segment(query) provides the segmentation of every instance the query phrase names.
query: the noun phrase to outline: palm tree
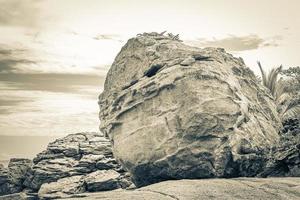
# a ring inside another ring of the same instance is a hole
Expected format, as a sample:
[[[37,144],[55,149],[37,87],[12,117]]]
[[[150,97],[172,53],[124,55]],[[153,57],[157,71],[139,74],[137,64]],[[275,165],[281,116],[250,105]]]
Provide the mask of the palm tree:
[[[265,87],[268,88],[273,97],[274,97],[278,112],[282,122],[283,122],[291,118],[295,118],[299,116],[300,114],[300,106],[299,102],[294,100],[291,95],[287,92],[287,88],[288,86],[285,81],[281,78],[278,80],[279,73],[282,71],[282,65],[276,68],[272,68],[270,72],[267,74],[263,69],[260,62],[258,61],[257,63],[260,69],[262,77],[262,82]]]

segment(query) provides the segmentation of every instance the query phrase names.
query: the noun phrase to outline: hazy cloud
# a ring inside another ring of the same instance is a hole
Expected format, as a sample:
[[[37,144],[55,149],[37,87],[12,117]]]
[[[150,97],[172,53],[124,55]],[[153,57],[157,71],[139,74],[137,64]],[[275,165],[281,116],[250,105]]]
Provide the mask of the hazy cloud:
[[[98,40],[115,40],[121,42],[123,41],[121,40],[120,39],[120,35],[116,34],[98,34],[97,36],[93,37],[93,39]]]
[[[15,66],[18,64],[36,64],[36,62],[34,61],[23,59],[4,59],[0,60],[0,73],[4,73],[17,72],[18,70]]]
[[[39,18],[38,16],[39,12],[39,10],[38,6],[41,1],[35,0],[0,0],[0,25],[5,26],[34,26],[36,25]]]
[[[0,54],[3,55],[11,55],[12,54],[12,50],[2,49],[0,49]]]
[[[1,90],[5,89],[8,90],[34,90],[55,92],[76,93],[81,87],[88,86],[91,88],[98,87],[99,89],[103,85],[105,77],[101,76],[91,75],[67,74],[17,74],[11,73],[9,74],[0,74],[0,83],[5,83],[6,87],[0,87]]]
[[[265,39],[258,36],[259,35],[252,34],[250,35],[245,36],[241,36],[229,35],[228,37],[221,39],[217,39],[209,40],[202,38],[193,43],[197,45],[203,47],[209,46],[210,47],[220,47],[224,48],[229,51],[241,51],[257,49],[263,47],[271,47],[269,46],[275,47],[279,45],[277,42],[283,38],[280,36],[273,36],[275,37]]]

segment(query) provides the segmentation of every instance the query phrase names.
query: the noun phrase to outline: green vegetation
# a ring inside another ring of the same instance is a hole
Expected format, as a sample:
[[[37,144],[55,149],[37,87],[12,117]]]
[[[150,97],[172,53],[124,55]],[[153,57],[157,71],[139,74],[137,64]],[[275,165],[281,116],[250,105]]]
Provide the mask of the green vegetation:
[[[274,97],[277,108],[277,110],[282,121],[283,122],[289,119],[294,118],[298,118],[300,114],[300,102],[298,98],[296,98],[295,90],[291,88],[295,86],[295,80],[293,80],[298,78],[298,90],[300,90],[299,85],[300,87],[300,68],[291,68],[287,70],[283,70],[281,66],[274,68],[268,73],[265,72],[262,67],[260,62],[257,62],[261,72],[262,78],[262,84],[267,88],[268,88],[273,97]],[[288,77],[286,80],[282,78],[278,78],[280,74],[284,74]]]

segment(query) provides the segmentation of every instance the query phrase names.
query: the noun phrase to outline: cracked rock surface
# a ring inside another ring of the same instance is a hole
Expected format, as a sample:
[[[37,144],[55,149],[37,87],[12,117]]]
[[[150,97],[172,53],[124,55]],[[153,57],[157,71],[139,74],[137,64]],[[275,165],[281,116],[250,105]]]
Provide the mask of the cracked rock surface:
[[[209,200],[213,199],[224,200],[247,200],[268,199],[296,200],[300,199],[300,178],[270,178],[266,179],[250,178],[237,178],[233,179],[213,179],[191,180],[180,180],[166,181],[140,188],[136,190],[119,190],[106,192],[85,194],[81,199],[84,200],[103,199],[126,200],[158,200],[156,199],[165,200]]]
[[[24,182],[26,172],[29,170],[32,164],[32,161],[28,159],[16,158],[15,158],[10,159],[10,160],[7,168],[2,166],[1,168],[0,166],[0,195],[4,195],[8,194],[15,193],[22,191],[24,187],[23,184],[23,180]]]
[[[33,191],[39,191],[39,195],[44,196],[57,197],[66,194],[74,194],[89,191],[96,191],[109,190],[123,187],[125,188],[131,185],[130,178],[114,158],[111,149],[111,145],[109,141],[99,133],[87,132],[82,133],[71,134],[63,138],[56,140],[48,145],[47,149],[36,156],[33,161],[34,163],[32,167],[26,175],[24,186]],[[88,178],[92,175],[94,178]]]
[[[264,153],[280,140],[278,133],[281,126],[272,97],[259,83],[251,70],[247,68],[241,58],[236,58],[219,48],[206,48],[202,49],[185,45],[184,43],[156,33],[145,33],[129,40],[118,54],[107,75],[103,92],[99,97],[101,130],[112,142],[114,155],[126,170],[130,171],[137,186],[141,186],[170,179],[251,176],[257,175],[264,167],[266,158]]]

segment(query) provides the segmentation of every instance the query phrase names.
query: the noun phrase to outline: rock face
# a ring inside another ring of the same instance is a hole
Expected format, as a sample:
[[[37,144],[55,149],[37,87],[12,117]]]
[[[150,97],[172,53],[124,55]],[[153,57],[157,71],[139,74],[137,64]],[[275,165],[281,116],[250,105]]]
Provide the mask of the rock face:
[[[3,195],[15,193],[22,191],[24,187],[23,186],[23,182],[25,178],[25,175],[30,168],[32,164],[32,161],[28,159],[14,158],[12,158],[9,163],[7,168],[4,167],[0,168],[0,195]]]
[[[46,150],[36,156],[33,160],[34,164],[30,171],[26,174],[26,178],[23,186],[37,192],[40,188],[39,194],[46,196],[50,194],[53,196],[63,196],[63,194],[80,193],[80,192],[89,191],[85,184],[86,184],[85,177],[89,177],[89,174],[101,173],[105,174],[108,171],[119,175],[116,177],[111,177],[116,183],[118,187],[128,187],[131,183],[130,178],[116,161],[113,156],[110,142],[99,133],[92,133],[88,132],[82,133],[72,134],[57,140],[49,144]],[[102,179],[98,178],[93,179],[96,186],[93,187],[92,191],[102,191],[104,186],[107,190],[117,188],[114,186],[110,188],[104,182],[102,186],[101,184]],[[93,185],[93,181],[91,180],[87,183]]]
[[[86,192],[93,192],[113,190],[115,189],[122,188],[121,182],[122,176],[117,172],[113,170],[99,170],[101,171],[96,171],[84,176],[73,176],[60,179],[55,182],[46,183],[42,185],[38,193],[38,197],[41,199],[53,199],[69,197],[70,195],[74,195],[79,194]]]
[[[73,177],[68,177],[60,179],[56,182],[46,183],[42,185],[39,191],[38,195],[40,199],[52,199],[63,198],[71,194],[76,194],[85,192],[84,182],[82,181],[81,180],[82,176],[71,176]]]
[[[136,184],[141,186],[168,179],[253,176],[260,172],[264,166],[265,160],[264,152],[278,142],[279,138],[278,132],[281,126],[272,98],[266,90],[259,84],[251,70],[247,68],[241,58],[235,58],[220,48],[207,48],[201,49],[185,45],[181,42],[156,33],[145,33],[128,41],[116,58],[107,75],[103,92],[99,97],[101,130],[112,141],[114,154],[126,170],[130,171]]]
[[[93,192],[98,191],[112,190],[115,189],[120,188],[119,180],[118,179],[120,178],[120,174],[117,172],[113,170],[101,170],[103,171],[98,171],[91,173],[88,175],[84,177],[84,182],[86,183],[86,187],[87,191]]]
[[[132,191],[123,191],[125,190],[96,193],[84,194],[87,196],[81,200],[103,199],[126,200],[141,200],[139,199],[148,200],[177,200],[181,199],[188,200],[197,200],[195,199],[208,200],[214,199],[223,200],[247,200],[268,199],[296,200],[300,199],[300,178],[271,178],[265,179],[243,178],[236,179],[213,179],[191,180],[185,180],[167,181],[155,184]]]

